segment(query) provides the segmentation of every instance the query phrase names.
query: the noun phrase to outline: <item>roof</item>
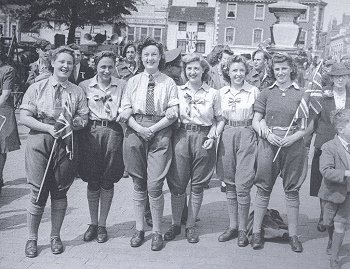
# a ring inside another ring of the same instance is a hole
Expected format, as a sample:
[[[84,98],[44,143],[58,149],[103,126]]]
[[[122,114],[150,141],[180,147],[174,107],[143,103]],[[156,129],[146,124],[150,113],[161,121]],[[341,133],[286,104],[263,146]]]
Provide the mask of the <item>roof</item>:
[[[277,0],[217,0],[220,2],[243,2],[250,3],[248,2],[257,3],[264,3],[268,4],[277,2]],[[325,6],[328,4],[325,1],[321,0],[300,0],[299,3],[302,4],[312,4],[310,5],[315,4],[313,5],[319,4]]]
[[[213,7],[194,7],[174,6],[170,6],[169,11],[168,20],[171,21],[185,21],[206,22],[214,22],[215,14],[215,8]]]

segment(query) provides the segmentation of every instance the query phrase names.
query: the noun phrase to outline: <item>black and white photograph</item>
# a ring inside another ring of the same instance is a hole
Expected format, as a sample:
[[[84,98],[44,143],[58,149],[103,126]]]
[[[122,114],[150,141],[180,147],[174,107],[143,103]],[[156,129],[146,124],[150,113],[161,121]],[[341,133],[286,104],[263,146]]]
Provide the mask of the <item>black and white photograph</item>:
[[[0,0],[0,269],[260,269],[350,269],[350,1],[346,0]]]

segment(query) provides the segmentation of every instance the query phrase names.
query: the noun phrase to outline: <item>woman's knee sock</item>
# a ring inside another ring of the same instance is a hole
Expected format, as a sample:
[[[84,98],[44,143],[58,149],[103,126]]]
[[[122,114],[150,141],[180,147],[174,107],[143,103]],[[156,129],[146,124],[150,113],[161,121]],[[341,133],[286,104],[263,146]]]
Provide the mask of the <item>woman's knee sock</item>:
[[[229,224],[230,228],[237,229],[238,225],[238,208],[237,195],[236,191],[227,190],[226,193],[227,202],[227,206],[229,218]]]
[[[238,209],[239,230],[243,230],[246,231],[247,227],[249,211],[251,199],[249,193],[237,193]]]
[[[146,203],[147,195],[147,191],[139,191],[133,190],[133,191],[134,211],[136,224],[136,230],[141,231],[145,230],[144,229],[144,214]]]
[[[191,192],[188,205],[188,221],[187,219],[186,227],[192,227],[195,225],[195,221],[198,215],[203,199],[203,192],[201,192],[198,194]]]
[[[155,198],[149,196],[150,206],[150,208],[152,216],[153,226],[152,231],[155,232],[161,232],[161,224],[163,215],[164,207],[164,197],[163,192],[161,195]]]
[[[87,187],[87,197],[91,222],[90,224],[97,225],[98,223],[98,213],[99,203],[100,193],[100,189],[96,190],[97,191],[90,190]]]
[[[174,224],[180,226],[181,224],[181,218],[185,203],[186,197],[186,193],[183,194],[179,195],[177,195],[171,194],[171,199],[172,217],[172,224]]]
[[[28,236],[28,240],[38,240],[38,231],[39,227],[42,217],[44,210],[44,206],[39,206],[32,203],[31,202],[27,210],[27,216]]]
[[[109,213],[113,198],[114,194],[114,187],[110,188],[112,189],[106,190],[102,188],[101,187],[100,198],[100,216],[98,224],[100,226],[106,227],[106,221]]]
[[[60,232],[65,215],[67,207],[67,199],[65,196],[65,198],[57,200],[51,200],[51,238],[60,236]]]
[[[259,193],[259,188],[256,194],[254,209],[254,216],[253,229],[253,233],[260,233],[261,231],[263,219],[266,213],[269,202],[269,199],[270,197],[261,193]]]
[[[291,194],[286,194],[285,197],[287,211],[288,223],[288,228],[289,236],[293,236],[298,235],[297,230],[299,214],[299,204],[300,206],[299,198],[299,194],[300,193],[296,192]]]

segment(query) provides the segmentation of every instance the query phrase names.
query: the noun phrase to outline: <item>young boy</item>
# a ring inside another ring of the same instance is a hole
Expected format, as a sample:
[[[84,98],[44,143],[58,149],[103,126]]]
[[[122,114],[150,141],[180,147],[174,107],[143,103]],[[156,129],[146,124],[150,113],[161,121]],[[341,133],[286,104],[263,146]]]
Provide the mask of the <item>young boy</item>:
[[[333,237],[330,233],[329,242],[332,245],[331,250],[330,269],[340,269],[339,253],[345,234],[346,225],[350,215],[350,109],[340,109],[335,111],[330,115],[337,134],[334,139],[326,143],[322,147],[322,154],[320,158],[320,171],[323,177],[322,184],[318,196],[326,202],[324,210],[324,222],[329,228],[334,225]]]

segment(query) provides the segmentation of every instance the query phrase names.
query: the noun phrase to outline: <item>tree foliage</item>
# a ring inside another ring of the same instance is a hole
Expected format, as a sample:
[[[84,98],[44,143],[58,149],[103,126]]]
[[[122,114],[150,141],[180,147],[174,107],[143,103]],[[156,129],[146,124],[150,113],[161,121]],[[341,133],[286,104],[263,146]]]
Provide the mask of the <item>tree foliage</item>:
[[[45,26],[52,27],[49,23],[53,21],[64,24],[68,27],[69,31],[67,43],[73,43],[75,38],[75,29],[78,27],[83,27],[90,24],[93,25],[100,25],[104,23],[113,23],[119,25],[123,25],[123,15],[129,15],[131,11],[137,11],[136,6],[137,2],[143,2],[143,0],[71,0],[4,0],[5,2],[4,8],[11,14],[21,19],[23,28],[33,30]]]

